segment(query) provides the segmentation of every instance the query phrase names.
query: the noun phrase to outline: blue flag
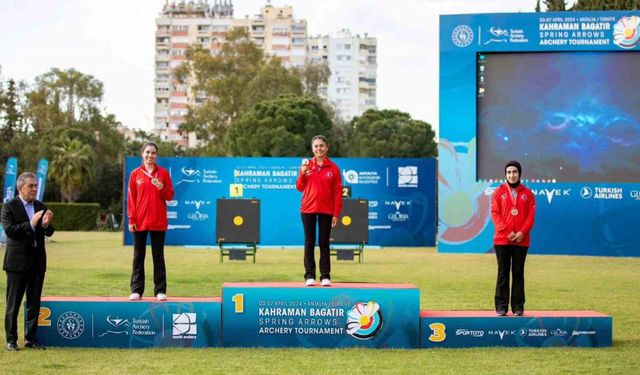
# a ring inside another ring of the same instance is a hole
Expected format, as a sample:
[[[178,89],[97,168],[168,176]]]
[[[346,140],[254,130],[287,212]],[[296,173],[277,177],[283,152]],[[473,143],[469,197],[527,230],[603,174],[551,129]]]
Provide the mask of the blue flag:
[[[36,199],[43,202],[43,198],[45,189],[46,178],[48,169],[48,159],[42,159],[38,162],[37,171],[37,195]]]
[[[15,189],[17,177],[18,165],[16,157],[10,157],[7,161],[5,171],[5,180],[3,194],[3,203],[9,201],[14,198],[15,194]]]

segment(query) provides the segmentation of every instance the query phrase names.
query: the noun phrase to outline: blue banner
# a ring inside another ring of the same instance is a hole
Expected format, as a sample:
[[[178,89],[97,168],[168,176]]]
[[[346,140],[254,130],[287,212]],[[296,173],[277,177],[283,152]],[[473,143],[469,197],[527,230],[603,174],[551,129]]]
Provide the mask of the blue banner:
[[[104,297],[43,297],[38,323],[37,342],[45,346],[72,347],[143,348],[148,347],[217,347],[221,345],[221,306],[219,298],[174,298],[166,302],[157,302],[153,299],[145,299],[141,301],[129,301],[124,298]]]
[[[14,198],[15,194],[17,175],[18,167],[18,163],[16,157],[10,157],[6,163],[4,180],[3,199],[3,203],[7,202]]]
[[[438,252],[484,253],[492,250],[494,228],[490,218],[491,193],[504,181],[504,166],[507,160],[520,160],[523,181],[536,195],[537,210],[531,241],[530,254],[551,254],[622,256],[640,256],[640,250],[635,239],[635,226],[640,220],[640,165],[637,158],[640,141],[640,124],[639,93],[628,88],[640,85],[637,68],[640,64],[640,11],[609,11],[605,12],[558,12],[504,14],[448,15],[440,17],[440,130],[438,178]],[[622,99],[615,95],[620,92],[627,93]]]
[[[409,284],[377,284],[335,283],[330,287],[306,287],[303,282],[292,283],[225,283],[222,290],[223,310],[223,347],[297,347],[320,348],[358,347],[379,348],[418,348],[420,294],[418,288]]]
[[[43,201],[44,194],[45,190],[45,186],[48,168],[48,164],[49,164],[47,159],[42,159],[38,162],[37,171],[37,195],[36,200]]]
[[[301,158],[159,158],[157,163],[170,171],[175,191],[174,199],[168,203],[168,227],[166,243],[170,245],[216,245],[215,233],[216,199],[237,196],[241,190],[243,198],[258,198],[261,204],[260,245],[273,246],[302,246],[304,238],[300,215],[300,206],[302,195],[295,186]],[[343,185],[351,187],[351,197],[369,200],[369,244],[383,246],[435,246],[435,159],[376,159],[370,158],[348,159],[332,159],[342,170]],[[127,157],[125,165],[125,221],[128,179],[132,170],[141,164],[140,157]],[[125,231],[125,244],[132,244],[131,232]]]
[[[610,347],[612,343],[612,317],[606,315],[589,311],[561,312],[546,311],[542,312],[526,312],[527,316],[517,317],[497,317],[494,312],[452,311],[448,312],[444,311],[434,312],[426,311],[421,313],[421,348],[505,347],[556,347],[561,346],[584,347]]]

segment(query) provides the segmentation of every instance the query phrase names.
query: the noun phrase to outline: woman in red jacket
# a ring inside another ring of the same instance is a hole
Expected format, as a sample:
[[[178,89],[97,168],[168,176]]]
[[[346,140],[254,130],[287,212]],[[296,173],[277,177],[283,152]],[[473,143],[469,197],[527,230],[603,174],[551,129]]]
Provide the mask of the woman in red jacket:
[[[167,209],[166,202],[173,199],[174,192],[171,178],[167,170],[157,165],[158,149],[156,143],[148,142],[142,147],[142,154],[143,164],[132,171],[129,178],[128,195],[128,207],[129,231],[133,233],[134,250],[130,300],[139,300],[144,293],[145,285],[145,275],[144,266],[147,237],[150,236],[154,271],[154,294],[158,301],[166,301],[166,270],[164,256],[164,244],[167,227]]]
[[[495,294],[495,307],[498,315],[503,316],[507,314],[509,303],[509,285],[510,273],[512,273],[511,307],[514,315],[521,316],[524,312],[525,297],[524,284],[524,269],[525,261],[530,242],[530,232],[533,228],[535,212],[535,199],[531,191],[520,182],[521,166],[518,161],[509,161],[505,167],[506,182],[497,188],[492,195],[491,215],[495,228],[494,245],[498,266],[498,271]]]
[[[316,240],[316,222],[318,227],[318,243],[320,250],[320,259],[319,263],[321,286],[331,286],[330,275],[330,248],[329,241],[331,228],[336,226],[342,207],[342,184],[341,173],[337,165],[327,157],[329,146],[325,137],[320,134],[312,138],[311,146],[314,156],[310,161],[304,159],[300,169],[296,184],[297,189],[303,193],[301,208],[301,214],[305,237],[304,246],[305,285],[310,286],[315,285],[316,271],[314,252]]]

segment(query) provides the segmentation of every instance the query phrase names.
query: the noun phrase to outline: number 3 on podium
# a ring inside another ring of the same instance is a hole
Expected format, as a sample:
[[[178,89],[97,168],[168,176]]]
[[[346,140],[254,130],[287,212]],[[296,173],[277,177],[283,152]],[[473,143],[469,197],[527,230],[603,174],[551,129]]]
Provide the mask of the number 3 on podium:
[[[442,323],[433,323],[429,325],[429,327],[432,331],[432,333],[429,337],[429,341],[436,342],[443,342],[446,338],[446,326]]]

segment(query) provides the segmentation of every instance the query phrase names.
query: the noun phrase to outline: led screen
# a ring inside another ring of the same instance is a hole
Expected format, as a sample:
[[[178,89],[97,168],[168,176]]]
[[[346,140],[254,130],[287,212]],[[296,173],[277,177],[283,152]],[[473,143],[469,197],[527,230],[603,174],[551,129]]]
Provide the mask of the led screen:
[[[523,179],[534,179],[579,182],[640,182],[640,52],[547,52],[543,53],[477,53],[477,180],[504,179],[504,165],[507,160],[516,159],[523,163]]]

